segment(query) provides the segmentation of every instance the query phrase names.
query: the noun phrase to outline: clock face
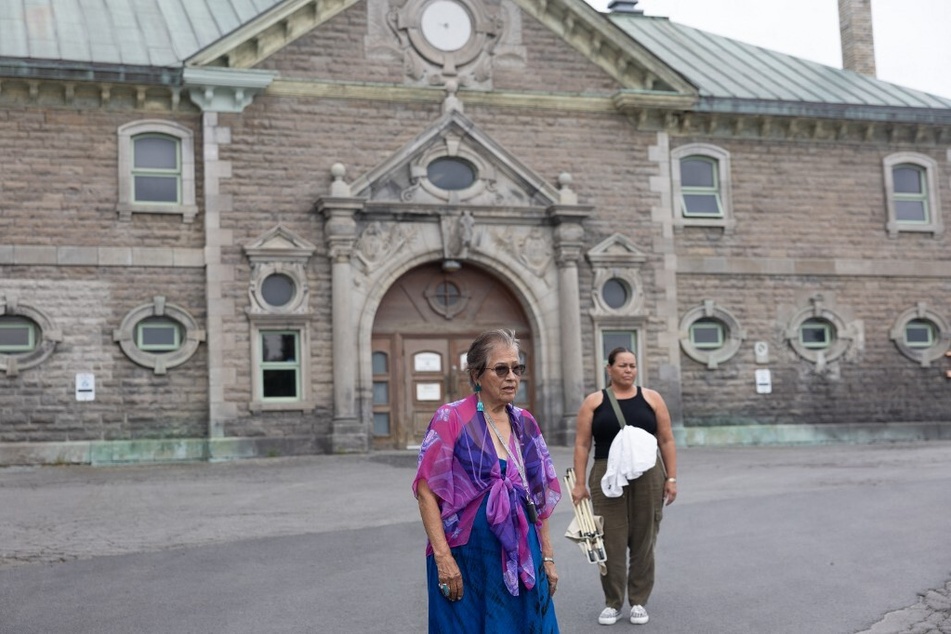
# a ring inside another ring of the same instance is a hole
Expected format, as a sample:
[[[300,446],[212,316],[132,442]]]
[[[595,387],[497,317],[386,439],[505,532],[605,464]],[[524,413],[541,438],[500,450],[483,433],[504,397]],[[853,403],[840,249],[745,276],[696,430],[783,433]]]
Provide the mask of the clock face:
[[[425,8],[421,16],[420,27],[423,35],[428,43],[435,48],[444,52],[453,52],[462,48],[469,40],[472,34],[472,20],[469,14],[463,6],[451,0],[436,0]]]

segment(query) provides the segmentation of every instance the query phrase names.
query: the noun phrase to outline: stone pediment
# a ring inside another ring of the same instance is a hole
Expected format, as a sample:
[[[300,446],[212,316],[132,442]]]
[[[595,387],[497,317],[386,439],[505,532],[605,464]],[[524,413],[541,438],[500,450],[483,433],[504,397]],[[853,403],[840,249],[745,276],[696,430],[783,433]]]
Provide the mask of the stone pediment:
[[[535,19],[617,81],[623,89],[643,92],[654,97],[664,95],[696,96],[696,89],[680,75],[647,48],[619,29],[606,17],[582,0],[506,0],[524,15]],[[293,42],[311,34],[332,18],[358,4],[358,0],[287,0],[244,24],[216,42],[186,60],[186,67],[252,68]],[[390,11],[396,11],[406,0],[390,0]]]
[[[619,233],[615,233],[588,251],[586,257],[591,264],[596,267],[626,267],[645,262],[649,255],[637,247],[630,239]]]
[[[268,231],[252,243],[244,247],[245,252],[252,262],[263,261],[305,261],[310,258],[316,249],[315,245],[299,236],[284,226],[279,224]]]
[[[515,157],[458,111],[450,111],[424,132],[395,152],[390,158],[350,184],[351,196],[375,203],[398,203],[410,205],[460,205],[506,207],[532,207],[546,209],[561,202],[561,193]],[[439,185],[435,166],[441,162],[454,169],[470,170],[463,185],[444,188]]]

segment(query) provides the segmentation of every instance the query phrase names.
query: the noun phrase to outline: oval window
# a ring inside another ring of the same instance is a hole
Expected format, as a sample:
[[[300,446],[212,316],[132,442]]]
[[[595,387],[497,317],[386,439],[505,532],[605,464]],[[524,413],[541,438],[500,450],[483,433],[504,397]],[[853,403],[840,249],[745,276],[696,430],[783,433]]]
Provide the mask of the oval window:
[[[602,296],[606,304],[611,308],[616,310],[624,306],[627,302],[630,295],[627,284],[617,278],[611,278],[605,282],[602,288]]]
[[[289,303],[293,298],[296,291],[296,286],[293,280],[289,276],[282,274],[272,274],[263,281],[261,289],[261,294],[265,302],[273,306],[283,306]]]
[[[477,176],[475,167],[469,162],[463,159],[455,157],[443,157],[433,160],[427,167],[427,179],[435,186],[446,191],[457,191],[466,189],[474,184]]]

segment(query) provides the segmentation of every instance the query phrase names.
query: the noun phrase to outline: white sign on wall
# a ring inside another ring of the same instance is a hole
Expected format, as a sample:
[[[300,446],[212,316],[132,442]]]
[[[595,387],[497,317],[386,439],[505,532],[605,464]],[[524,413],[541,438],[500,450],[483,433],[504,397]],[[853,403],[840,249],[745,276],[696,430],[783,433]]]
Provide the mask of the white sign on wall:
[[[93,373],[76,373],[76,401],[93,401],[95,398],[95,378]]]
[[[767,394],[771,393],[771,373],[769,369],[756,369],[755,374],[756,392],[759,394]]]

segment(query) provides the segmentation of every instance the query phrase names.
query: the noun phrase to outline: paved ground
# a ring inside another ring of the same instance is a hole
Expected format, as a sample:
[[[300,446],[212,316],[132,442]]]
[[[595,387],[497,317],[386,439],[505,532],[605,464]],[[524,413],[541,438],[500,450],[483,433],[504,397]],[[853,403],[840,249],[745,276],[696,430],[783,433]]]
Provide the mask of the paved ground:
[[[0,633],[96,632],[203,632],[425,632],[424,536],[409,488],[415,460],[408,454],[376,454],[157,466],[0,468]],[[680,499],[666,511],[658,551],[658,580],[649,608],[651,623],[642,627],[620,622],[613,628],[649,632],[852,633],[951,632],[951,442],[892,445],[686,449],[680,452]],[[602,604],[595,570],[566,539],[555,539],[561,582],[556,604],[563,633],[606,631],[594,622]],[[571,518],[570,505],[561,503],[552,520],[558,534]],[[571,463],[569,449],[552,450],[560,473]]]

